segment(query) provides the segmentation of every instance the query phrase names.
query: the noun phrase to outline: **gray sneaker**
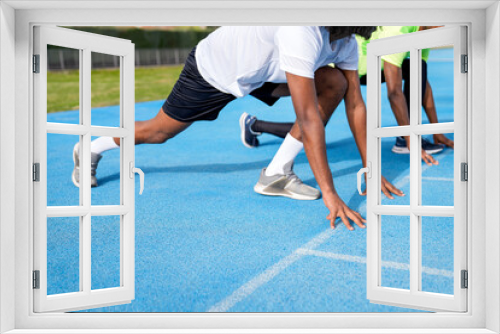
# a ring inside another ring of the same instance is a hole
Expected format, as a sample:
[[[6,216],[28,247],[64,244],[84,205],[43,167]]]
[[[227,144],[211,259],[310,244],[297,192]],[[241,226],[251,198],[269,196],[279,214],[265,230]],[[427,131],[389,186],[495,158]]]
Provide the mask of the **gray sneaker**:
[[[319,190],[310,186],[304,184],[292,170],[293,162],[285,165],[285,174],[279,174],[271,176],[265,176],[266,167],[262,170],[259,181],[257,183],[254,187],[254,191],[262,195],[275,196],[282,196],[298,200],[315,200],[319,198],[321,194]]]
[[[72,173],[72,180],[75,186],[79,187],[80,168],[79,147],[79,141],[74,147],[73,153],[74,169]],[[102,155],[95,153],[91,153],[91,187],[98,187],[96,176],[96,171],[98,164],[102,157]]]

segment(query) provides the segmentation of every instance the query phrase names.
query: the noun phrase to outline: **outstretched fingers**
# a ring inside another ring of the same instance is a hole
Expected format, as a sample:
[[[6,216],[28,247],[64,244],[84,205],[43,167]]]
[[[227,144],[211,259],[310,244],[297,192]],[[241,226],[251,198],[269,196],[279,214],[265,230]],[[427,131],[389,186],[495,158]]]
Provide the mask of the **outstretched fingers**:
[[[332,213],[326,217],[330,221],[330,225],[333,230],[335,227],[335,222],[337,218],[340,218],[343,223],[350,231],[355,230],[349,221],[349,220],[353,221],[355,224],[361,228],[366,228],[366,220],[357,212],[346,207],[347,208],[340,209],[337,213]]]
[[[401,197],[406,195],[403,192],[388,181],[382,176],[381,189],[382,191],[388,198],[393,199],[395,198],[391,195],[393,194]]]
[[[335,229],[335,222],[337,218],[337,212],[330,212],[330,214],[325,218],[330,221],[330,225],[331,229]]]
[[[349,222],[349,221],[346,216],[345,213],[340,214],[339,216],[344,224],[350,231],[354,230],[354,229],[350,223]]]
[[[430,166],[431,165],[437,165],[440,163],[436,160],[430,155],[425,152],[425,150],[422,150],[422,159],[426,164]]]
[[[442,144],[453,149],[454,149],[454,141],[446,137],[445,135],[441,134],[435,134],[434,137],[434,143],[437,144]]]
[[[394,199],[394,198],[391,193],[391,191],[389,191],[387,187],[382,183],[381,189],[385,196],[389,198],[390,199]]]
[[[346,212],[349,219],[353,221],[355,224],[361,228],[366,228],[366,225],[363,223],[366,223],[366,219],[365,219],[356,211],[347,208]]]

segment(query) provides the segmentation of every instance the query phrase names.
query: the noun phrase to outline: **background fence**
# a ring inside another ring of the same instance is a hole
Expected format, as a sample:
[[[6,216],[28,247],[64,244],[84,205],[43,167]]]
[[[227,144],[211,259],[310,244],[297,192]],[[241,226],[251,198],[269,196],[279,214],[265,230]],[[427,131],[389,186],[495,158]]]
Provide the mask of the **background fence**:
[[[183,64],[191,51],[191,48],[158,48],[154,49],[135,49],[135,66],[150,66],[173,65]],[[48,70],[66,70],[79,69],[79,51],[71,49],[48,49]],[[116,68],[120,66],[119,57],[115,56],[97,53],[92,53],[92,69],[103,68]]]

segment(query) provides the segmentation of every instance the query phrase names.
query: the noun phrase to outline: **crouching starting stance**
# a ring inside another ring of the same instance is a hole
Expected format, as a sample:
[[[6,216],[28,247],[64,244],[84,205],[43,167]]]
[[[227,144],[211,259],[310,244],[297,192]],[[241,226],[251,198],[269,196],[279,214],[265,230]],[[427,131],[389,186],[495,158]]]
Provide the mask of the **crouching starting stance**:
[[[354,34],[369,38],[376,27],[221,27],[204,39],[193,49],[175,86],[156,116],[148,121],[137,121],[135,127],[135,144],[156,144],[163,143],[188,128],[193,122],[201,120],[215,120],[222,109],[234,99],[250,95],[272,106],[281,96],[291,96],[297,120],[268,167],[263,169],[254,190],[262,194],[283,196],[307,200],[320,198],[320,191],[305,184],[294,174],[292,167],[295,157],[304,148],[314,175],[323,195],[323,200],[329,211],[327,218],[333,228],[338,216],[350,230],[349,218],[358,226],[365,227],[364,220],[359,213],[349,208],[337,194],[327,160],[324,127],[342,99],[346,100],[346,109],[350,125],[364,165],[366,164],[366,109],[359,89],[357,44]],[[92,173],[92,185],[97,186],[96,169],[104,151],[118,147],[119,139],[100,137],[91,143]],[[75,169],[73,173],[73,181],[78,187],[79,149],[78,144],[74,148]],[[383,178],[382,188],[398,195],[403,194]],[[336,63],[336,68],[328,67],[329,63]]]

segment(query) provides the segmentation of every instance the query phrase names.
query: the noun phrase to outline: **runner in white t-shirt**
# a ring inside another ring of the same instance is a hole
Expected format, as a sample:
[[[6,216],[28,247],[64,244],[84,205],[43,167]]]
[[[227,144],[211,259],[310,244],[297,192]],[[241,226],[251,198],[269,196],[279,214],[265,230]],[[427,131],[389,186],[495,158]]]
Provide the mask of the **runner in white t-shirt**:
[[[353,35],[329,43],[329,31],[322,27],[226,27],[218,29],[207,38],[201,41],[197,47],[196,56],[199,71],[205,80],[220,91],[239,97],[244,97],[267,82],[278,83],[286,83],[286,72],[296,75],[313,79],[314,73],[318,68],[328,65],[331,60],[335,60],[339,67],[348,70],[356,70],[358,65],[357,42]]]
[[[162,143],[188,128],[196,120],[215,120],[220,112],[230,101],[249,94],[272,106],[281,96],[290,96],[298,119],[268,168],[264,168],[255,190],[263,194],[283,196],[299,199],[317,199],[321,195],[317,189],[303,184],[292,170],[293,160],[304,146],[312,170],[323,195],[324,202],[330,212],[327,218],[333,229],[336,218],[340,217],[348,228],[352,229],[348,218],[364,229],[364,220],[359,213],[348,208],[335,191],[332,175],[327,163],[324,126],[342,99],[346,100],[346,108],[351,128],[365,166],[366,160],[366,109],[361,96],[357,71],[358,55],[354,33],[369,38],[376,27],[273,27],[221,27],[204,39],[193,49],[177,82],[158,114],[153,119],[135,122],[135,144],[150,143]],[[92,185],[97,187],[96,169],[104,151],[119,147],[119,138],[100,137],[92,142]],[[79,147],[76,143],[73,154],[75,166],[72,178],[75,185],[79,186]],[[332,62],[338,65],[336,69],[326,66]],[[390,185],[394,193],[400,192]]]

